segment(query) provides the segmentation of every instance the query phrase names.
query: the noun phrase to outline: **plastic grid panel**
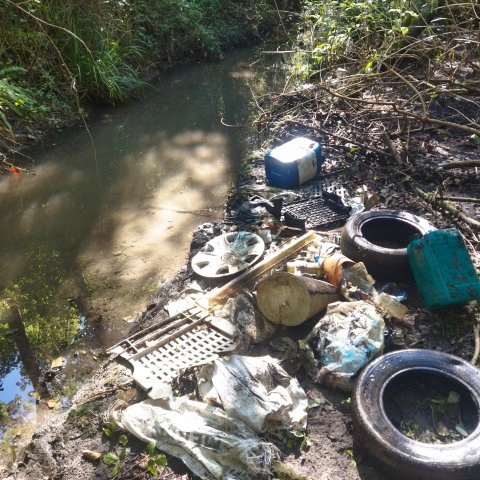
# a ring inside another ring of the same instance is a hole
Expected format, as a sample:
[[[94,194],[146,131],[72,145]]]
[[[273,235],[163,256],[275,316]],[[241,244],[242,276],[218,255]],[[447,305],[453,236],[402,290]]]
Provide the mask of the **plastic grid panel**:
[[[195,308],[170,318],[162,322],[155,328],[151,327],[128,338],[108,350],[118,354],[133,366],[133,378],[140,386],[147,390],[154,387],[159,382],[169,382],[178,375],[180,370],[194,366],[207,363],[218,357],[218,353],[230,351],[234,345],[234,338],[229,334],[207,322],[208,316],[205,312]],[[179,321],[183,322],[179,328],[169,329],[173,325],[178,325]],[[179,334],[175,337],[175,330]]]
[[[218,353],[230,350],[234,344],[232,340],[213,330],[209,330],[202,328],[198,328],[175,339],[163,346],[136,360],[131,362],[135,370],[137,365],[141,365],[144,376],[147,370],[150,373],[149,380],[169,381],[176,377],[180,370],[196,365],[200,365],[208,362],[216,358]]]

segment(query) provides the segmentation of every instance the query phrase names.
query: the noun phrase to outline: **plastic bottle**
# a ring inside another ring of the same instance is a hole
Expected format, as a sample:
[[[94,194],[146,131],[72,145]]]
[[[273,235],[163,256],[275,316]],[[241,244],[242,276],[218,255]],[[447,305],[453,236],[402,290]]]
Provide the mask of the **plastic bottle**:
[[[384,310],[390,315],[398,320],[402,320],[408,311],[407,307],[399,302],[394,298],[390,295],[383,292],[374,297],[374,303],[379,307]]]
[[[295,260],[293,261],[287,262],[287,272],[295,275],[310,274],[319,277],[322,275],[323,271],[321,265],[317,262],[305,260]]]

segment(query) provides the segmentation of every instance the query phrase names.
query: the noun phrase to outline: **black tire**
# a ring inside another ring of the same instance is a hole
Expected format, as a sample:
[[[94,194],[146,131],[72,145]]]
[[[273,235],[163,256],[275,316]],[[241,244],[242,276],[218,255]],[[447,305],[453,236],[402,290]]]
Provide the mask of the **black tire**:
[[[388,474],[388,478],[434,480],[478,480],[480,476],[480,426],[478,420],[478,413],[480,402],[480,374],[477,369],[465,361],[449,354],[426,350],[404,350],[390,353],[380,357],[365,368],[358,379],[353,393],[352,404],[353,433],[356,441]],[[468,437],[456,442],[447,444],[437,444],[423,443],[410,439],[398,430],[387,416],[384,398],[387,387],[406,373],[417,372],[430,375],[437,375],[449,382],[454,382],[459,391],[463,391],[474,407],[475,419],[474,428]]]
[[[436,229],[425,219],[406,212],[389,210],[360,212],[349,219],[343,229],[340,244],[342,253],[354,261],[364,263],[369,273],[375,278],[402,281],[409,281],[413,278],[407,256],[407,247],[412,238],[423,235],[428,232]]]

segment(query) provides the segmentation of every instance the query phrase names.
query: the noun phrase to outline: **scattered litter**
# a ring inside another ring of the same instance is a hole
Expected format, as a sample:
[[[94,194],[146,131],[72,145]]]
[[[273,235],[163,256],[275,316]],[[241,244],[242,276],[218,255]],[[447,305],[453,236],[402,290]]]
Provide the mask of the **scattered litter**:
[[[260,277],[261,275],[277,266],[303,248],[308,245],[317,240],[318,236],[315,232],[310,231],[299,237],[291,240],[285,244],[277,251],[275,251],[268,255],[260,262],[238,276],[221,287],[212,291],[207,295],[208,305],[211,307],[237,293],[249,283]]]
[[[363,262],[359,262],[350,267],[344,268],[342,272],[343,276],[343,281],[341,287],[341,291],[344,297],[349,301],[364,300],[373,298],[377,292],[373,286],[375,282],[373,278],[368,272]]]
[[[413,240],[407,247],[408,258],[418,290],[422,298],[424,306],[429,309],[433,309],[453,305],[466,303],[472,300],[480,299],[480,283],[463,238],[459,231],[455,229],[429,231],[422,238]]]
[[[285,272],[278,272],[259,282],[257,289],[257,304],[262,314],[273,323],[288,326],[297,326],[316,314],[326,309],[328,304],[339,300],[339,294],[334,286],[326,282],[315,279],[293,275]]]
[[[297,259],[286,263],[286,269],[287,273],[298,275],[311,275],[315,277],[320,277],[323,272],[322,267],[319,262]]]
[[[165,400],[149,400],[132,405],[121,412],[112,411],[113,419],[119,426],[147,443],[154,442],[158,449],[181,459],[194,474],[203,479],[230,480],[238,480],[265,479],[270,478],[271,463],[279,457],[279,450],[272,444],[264,441],[240,419],[225,412],[220,408],[182,397]]]
[[[52,360],[50,368],[53,369],[58,369],[62,367],[64,363],[64,358],[60,356]]]
[[[198,306],[204,294],[204,292],[197,282],[193,280],[181,293],[180,297],[174,300],[170,300],[165,306],[165,309],[171,317],[176,315],[182,312]]]
[[[391,316],[395,319],[401,321],[409,311],[407,307],[401,303],[396,297],[385,292],[384,290],[390,290],[395,287],[395,284],[387,284],[378,292],[374,287],[375,280],[366,270],[365,265],[361,262],[352,265],[345,260],[346,267],[342,269],[340,274],[343,279],[340,288],[343,295],[348,301],[366,300],[370,300],[377,306],[381,313],[385,313]],[[402,291],[401,299],[405,298],[406,294]]]
[[[234,355],[228,358],[219,358],[212,363],[204,366],[197,375],[199,393],[204,402],[222,407],[226,413],[239,418],[258,433],[266,433],[275,434],[281,431],[305,431],[307,423],[307,416],[308,400],[305,393],[297,379],[291,377],[281,368],[276,360],[269,356],[259,357],[251,357]]]
[[[37,403],[40,401],[41,397],[40,393],[37,392],[37,391],[33,391],[29,393],[29,397],[30,396],[35,399]]]
[[[378,293],[384,292],[389,294],[398,301],[401,302],[407,300],[408,296],[407,292],[400,290],[400,288],[396,283],[392,282],[389,282],[377,289]]]
[[[339,252],[336,252],[332,254],[325,257],[323,261],[323,270],[327,281],[333,285],[340,290],[344,277],[344,269],[348,268],[353,266],[355,262],[350,259]]]
[[[82,457],[86,459],[94,462],[99,461],[102,455],[100,452],[89,450],[82,450]]]
[[[264,242],[260,236],[249,232],[231,232],[214,238],[208,241],[206,245],[193,257],[191,262],[193,270],[198,274],[204,277],[215,278],[227,276],[236,274],[244,270],[260,259],[263,254],[265,247]]]
[[[215,310],[215,315],[228,320],[238,329],[239,333],[236,351],[246,352],[252,343],[257,344],[270,338],[275,331],[276,326],[269,322],[255,307],[253,297],[249,292],[245,291],[229,299],[228,299],[224,306]]]
[[[47,405],[49,409],[59,409],[61,406],[61,402],[57,400],[53,399],[51,399],[47,401]]]
[[[402,320],[408,312],[408,307],[407,307],[398,301],[392,296],[384,292],[382,292],[374,297],[374,301],[375,305],[385,312],[393,317],[398,320]]]
[[[317,324],[301,345],[304,367],[312,378],[318,383],[344,391],[351,391],[356,374],[369,362],[379,354],[383,353],[384,341],[384,321],[373,304],[362,301],[354,302],[339,302],[329,305],[326,314]]]
[[[116,354],[131,364],[133,368],[132,377],[140,387],[149,392],[149,398],[158,398],[164,395],[166,390],[165,384],[177,376],[180,370],[197,365],[201,365],[215,359],[220,352],[232,351],[235,347],[235,339],[237,335],[237,331],[234,325],[223,319],[211,316],[200,308],[193,308],[155,324],[131,336],[110,348],[107,352]]]

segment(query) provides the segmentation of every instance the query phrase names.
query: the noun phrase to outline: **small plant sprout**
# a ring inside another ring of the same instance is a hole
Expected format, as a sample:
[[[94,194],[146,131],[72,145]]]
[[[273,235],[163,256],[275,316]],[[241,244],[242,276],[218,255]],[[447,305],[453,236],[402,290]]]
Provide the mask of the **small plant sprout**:
[[[120,435],[118,442],[118,446],[112,451],[107,453],[103,458],[104,463],[113,467],[111,473],[111,478],[115,478],[120,472],[123,464],[127,456],[130,452],[130,448],[127,448],[128,440],[127,435]]]
[[[156,446],[155,442],[150,442],[146,448],[145,468],[154,476],[158,476],[163,469],[167,464],[167,459],[165,455],[156,453]]]

